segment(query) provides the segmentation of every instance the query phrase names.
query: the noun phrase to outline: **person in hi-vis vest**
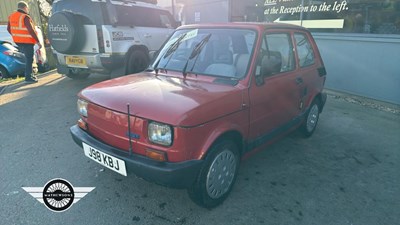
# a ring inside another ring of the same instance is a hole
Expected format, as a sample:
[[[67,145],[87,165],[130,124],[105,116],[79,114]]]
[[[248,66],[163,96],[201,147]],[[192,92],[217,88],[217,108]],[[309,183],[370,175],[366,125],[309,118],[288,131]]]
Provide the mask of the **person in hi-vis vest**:
[[[42,47],[35,29],[35,26],[33,21],[29,15],[29,9],[28,4],[22,1],[17,3],[18,10],[11,14],[9,17],[7,29],[12,36],[13,40],[18,46],[20,50],[24,53],[26,59],[25,74],[25,81],[34,83],[39,81],[37,79],[34,75],[33,77],[32,68],[34,53],[34,46],[36,43],[39,47],[39,49]]]

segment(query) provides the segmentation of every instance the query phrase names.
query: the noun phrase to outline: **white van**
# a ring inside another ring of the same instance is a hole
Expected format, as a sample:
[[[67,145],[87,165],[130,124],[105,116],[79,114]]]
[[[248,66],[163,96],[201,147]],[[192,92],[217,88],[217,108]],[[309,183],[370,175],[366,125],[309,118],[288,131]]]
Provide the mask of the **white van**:
[[[129,74],[142,71],[147,68],[152,54],[157,51],[178,25],[168,11],[152,4],[127,0],[56,0],[53,4],[52,15],[49,20],[48,29],[49,39],[58,63],[58,72],[74,79],[82,79],[87,77],[90,73],[95,72],[117,75]]]

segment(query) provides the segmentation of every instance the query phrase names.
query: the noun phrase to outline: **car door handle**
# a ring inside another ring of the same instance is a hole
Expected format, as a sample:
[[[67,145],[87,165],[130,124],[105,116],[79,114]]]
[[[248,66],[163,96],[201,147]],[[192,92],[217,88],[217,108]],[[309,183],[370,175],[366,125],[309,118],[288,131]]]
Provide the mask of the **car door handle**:
[[[296,80],[295,80],[297,85],[299,85],[303,83],[303,79],[301,77],[297,77]]]
[[[145,34],[144,36],[145,38],[149,38],[153,36],[150,34]]]

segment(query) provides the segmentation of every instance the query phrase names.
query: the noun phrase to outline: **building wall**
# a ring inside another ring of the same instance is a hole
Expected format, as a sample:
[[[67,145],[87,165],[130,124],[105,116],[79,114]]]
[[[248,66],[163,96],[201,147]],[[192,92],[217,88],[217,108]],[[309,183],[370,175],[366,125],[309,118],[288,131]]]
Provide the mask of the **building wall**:
[[[201,23],[218,22],[229,22],[230,16],[230,0],[198,0],[196,1],[186,1],[184,5],[183,19],[185,24]]]
[[[0,0],[0,25],[3,24],[7,24],[8,20],[8,16],[17,9],[17,3],[22,0]],[[38,6],[36,0],[34,2],[33,0],[29,1],[25,0],[28,4],[30,9],[30,14],[37,25],[41,26],[40,17]]]
[[[219,22],[226,22],[249,21],[258,21],[260,22],[264,20],[263,15],[263,8],[264,0],[181,0],[176,2],[178,2],[184,5],[184,10],[183,8],[184,15],[183,22],[187,24],[196,23]]]
[[[352,34],[313,33],[324,61],[328,75],[327,76],[326,87],[330,89],[346,92],[396,104],[400,104],[400,63],[399,59],[400,47],[400,37],[397,35],[374,35]]]

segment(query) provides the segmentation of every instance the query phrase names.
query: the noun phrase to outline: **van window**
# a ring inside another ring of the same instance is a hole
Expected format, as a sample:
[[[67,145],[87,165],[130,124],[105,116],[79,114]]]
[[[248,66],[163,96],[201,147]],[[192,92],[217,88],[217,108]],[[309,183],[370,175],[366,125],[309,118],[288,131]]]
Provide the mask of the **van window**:
[[[174,24],[174,20],[173,22],[172,17],[168,14],[163,12],[163,13],[160,14],[161,23],[162,27],[170,28],[174,28],[175,27]]]
[[[53,14],[56,12],[63,11],[70,12],[75,15],[79,18],[79,22],[83,24],[103,24],[108,23],[108,19],[105,8],[105,3],[95,3],[91,1],[73,0],[69,0],[67,1],[62,1],[56,2],[53,6],[52,10]]]
[[[115,5],[117,16],[117,21],[116,25],[123,26],[132,26],[153,27],[166,28],[166,27],[170,28],[174,27],[171,19],[173,16],[169,17],[168,13],[162,10],[150,8],[140,7],[131,7]]]
[[[305,67],[314,64],[315,60],[315,58],[313,50],[311,45],[306,35],[298,33],[297,33],[293,36],[295,37],[297,52],[298,59],[299,61],[299,66],[301,67]]]

